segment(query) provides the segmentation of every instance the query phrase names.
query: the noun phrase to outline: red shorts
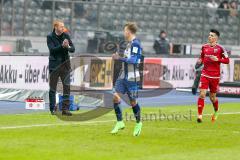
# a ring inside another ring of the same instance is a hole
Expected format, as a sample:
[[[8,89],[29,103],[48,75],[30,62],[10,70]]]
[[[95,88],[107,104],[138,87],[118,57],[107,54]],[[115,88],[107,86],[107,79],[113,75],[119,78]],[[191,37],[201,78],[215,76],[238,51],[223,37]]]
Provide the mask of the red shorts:
[[[211,93],[217,93],[219,86],[219,78],[210,78],[203,76],[201,76],[199,85],[199,89],[207,89],[209,88]]]

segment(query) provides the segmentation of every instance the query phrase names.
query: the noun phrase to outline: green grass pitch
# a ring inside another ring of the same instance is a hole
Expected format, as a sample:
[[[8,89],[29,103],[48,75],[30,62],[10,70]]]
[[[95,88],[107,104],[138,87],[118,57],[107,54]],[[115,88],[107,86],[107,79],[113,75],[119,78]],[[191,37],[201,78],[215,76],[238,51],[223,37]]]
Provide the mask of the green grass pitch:
[[[17,115],[0,115],[0,160],[96,160],[194,160],[238,160],[240,156],[240,103],[228,103],[224,104],[220,104],[220,113],[216,122],[212,124],[210,115],[213,110],[211,105],[206,105],[204,112],[203,123],[197,125],[196,120],[197,107],[193,106],[173,106],[157,108],[151,107],[142,107],[143,121],[143,128],[140,137],[133,137],[132,134],[135,122],[133,121],[126,121],[126,128],[115,135],[111,135],[110,132],[115,123],[115,116],[113,111],[99,118],[85,122],[64,122],[60,120],[55,116],[52,116],[47,113],[40,113]],[[131,108],[126,108],[123,113],[125,118],[132,113]],[[169,117],[167,119],[158,115],[161,114]]]

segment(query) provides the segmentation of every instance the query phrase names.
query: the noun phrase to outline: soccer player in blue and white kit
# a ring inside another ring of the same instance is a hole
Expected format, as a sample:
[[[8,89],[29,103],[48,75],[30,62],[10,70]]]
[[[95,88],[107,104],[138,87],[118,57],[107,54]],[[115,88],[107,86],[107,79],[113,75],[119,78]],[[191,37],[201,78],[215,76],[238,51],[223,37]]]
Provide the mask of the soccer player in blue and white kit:
[[[137,80],[138,82],[140,78],[138,66],[139,65],[141,60],[142,50],[140,42],[137,38],[136,40],[137,25],[133,22],[128,22],[124,27],[124,35],[125,39],[128,43],[127,47],[124,52],[124,56],[120,56],[118,53],[114,53],[111,57],[115,60],[119,60],[123,62],[123,69],[115,84],[114,91],[113,104],[117,119],[117,122],[115,126],[111,132],[113,134],[115,134],[120,130],[125,128],[125,125],[123,121],[122,115],[122,111],[120,107],[120,100],[121,102],[120,94],[127,94],[129,98],[131,106],[132,106],[133,112],[136,119],[136,123],[133,134],[135,136],[139,136],[141,131],[142,126],[141,117],[141,112],[140,107],[136,99],[137,97],[138,85]]]

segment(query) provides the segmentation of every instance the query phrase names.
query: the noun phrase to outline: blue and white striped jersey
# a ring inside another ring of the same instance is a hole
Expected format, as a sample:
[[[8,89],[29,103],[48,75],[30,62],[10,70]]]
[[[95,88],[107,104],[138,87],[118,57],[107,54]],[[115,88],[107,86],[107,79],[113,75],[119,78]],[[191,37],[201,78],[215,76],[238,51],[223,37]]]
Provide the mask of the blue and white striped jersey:
[[[142,48],[141,45],[140,40],[139,40],[135,38],[135,39],[128,43],[127,47],[124,52],[124,57],[120,58],[121,61],[124,62],[123,65],[123,70],[120,76],[121,79],[125,79],[129,81],[139,81],[140,79],[139,69],[138,65],[140,64],[142,52]]]

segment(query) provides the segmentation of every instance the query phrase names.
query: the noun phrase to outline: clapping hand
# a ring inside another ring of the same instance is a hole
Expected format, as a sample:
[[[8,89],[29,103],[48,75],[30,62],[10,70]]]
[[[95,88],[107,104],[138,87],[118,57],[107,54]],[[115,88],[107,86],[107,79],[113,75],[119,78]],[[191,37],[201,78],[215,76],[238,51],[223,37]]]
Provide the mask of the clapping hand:
[[[69,41],[66,39],[65,38],[62,44],[63,48],[68,48],[69,46]]]

